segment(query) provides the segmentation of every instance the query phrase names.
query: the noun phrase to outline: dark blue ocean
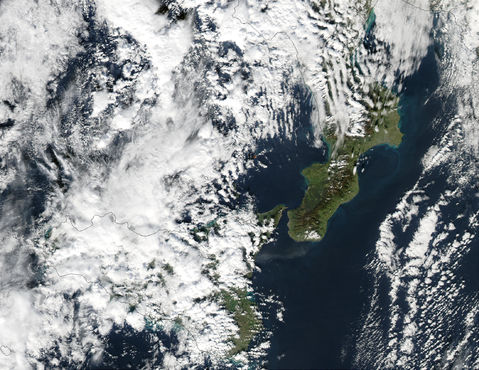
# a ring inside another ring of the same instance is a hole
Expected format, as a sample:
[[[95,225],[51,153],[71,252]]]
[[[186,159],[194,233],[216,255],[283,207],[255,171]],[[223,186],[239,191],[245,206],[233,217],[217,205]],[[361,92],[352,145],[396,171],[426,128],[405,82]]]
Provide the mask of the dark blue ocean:
[[[373,148],[363,156],[359,167],[364,170],[359,176],[360,192],[352,201],[341,206],[330,221],[326,236],[319,243],[296,243],[287,236],[287,216],[283,217],[278,229],[276,241],[263,247],[257,258],[257,264],[261,269],[253,277],[255,290],[266,295],[273,293],[285,304],[284,323],[279,323],[274,317],[274,312],[264,311],[266,327],[272,331],[271,347],[268,356],[268,368],[338,368],[351,366],[354,334],[360,324],[359,319],[371,283],[364,269],[368,253],[372,251],[379,236],[379,225],[389,213],[393,211],[401,196],[415,184],[421,172],[420,161],[438,133],[433,130],[432,121],[441,116],[445,123],[454,110],[455,106],[433,96],[439,82],[435,53],[432,47],[416,73],[404,81],[400,101],[401,129],[404,134],[403,141],[398,149],[386,145]],[[290,151],[294,160],[285,165],[283,155],[269,157],[270,166],[265,172],[252,174],[252,190],[256,197],[258,209],[264,211],[279,203],[295,206],[301,201],[306,185],[299,172],[313,161],[324,162],[324,153],[314,153],[310,149],[299,146],[290,146],[284,151]]]
[[[356,335],[361,323],[360,317],[372,286],[371,278],[364,269],[369,253],[373,251],[379,235],[378,227],[387,215],[393,211],[401,198],[418,180],[422,171],[421,158],[454,115],[456,107],[451,103],[438,98],[434,93],[439,83],[435,49],[431,47],[416,73],[402,82],[403,87],[400,97],[400,126],[405,136],[398,149],[385,145],[373,148],[363,155],[358,166],[360,189],[359,194],[350,202],[341,206],[331,219],[325,237],[318,243],[295,243],[287,234],[287,215],[284,213],[276,233],[275,241],[263,247],[255,260],[259,268],[253,276],[255,299],[263,313],[265,329],[272,332],[270,349],[267,355],[267,367],[272,369],[323,368],[351,368]],[[307,185],[300,171],[315,162],[324,162],[327,154],[325,147],[314,149],[311,122],[312,104],[310,95],[306,89],[297,86],[295,93],[302,106],[295,118],[296,127],[291,139],[259,142],[259,153],[255,159],[268,167],[255,166],[238,184],[239,191],[255,196],[258,212],[264,212],[281,203],[293,208],[299,206]],[[161,363],[163,356],[158,346],[158,337],[147,331],[139,334],[127,327],[114,330],[107,341],[106,355],[102,364],[87,364],[93,368],[136,367],[143,365],[148,358],[154,358],[154,363]],[[470,290],[479,290],[478,261],[478,248],[474,248],[469,264],[465,264],[463,273],[470,285]],[[276,306],[261,301],[273,293],[285,307],[283,323],[276,320]],[[444,181],[437,175],[428,190],[430,198],[435,200],[444,189]],[[164,335],[161,339],[168,349],[176,353],[178,349],[177,337]],[[404,243],[411,237],[405,234]],[[235,363],[226,363],[228,369]],[[210,368],[207,361],[203,368]]]

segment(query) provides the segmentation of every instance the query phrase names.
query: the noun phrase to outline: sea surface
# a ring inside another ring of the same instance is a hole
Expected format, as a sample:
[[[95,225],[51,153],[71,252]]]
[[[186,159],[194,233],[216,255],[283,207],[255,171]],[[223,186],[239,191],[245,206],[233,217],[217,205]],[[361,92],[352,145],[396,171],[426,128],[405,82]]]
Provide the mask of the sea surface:
[[[385,145],[373,148],[363,155],[359,165],[360,193],[350,202],[341,206],[330,220],[327,233],[321,241],[316,243],[298,243],[289,238],[287,231],[287,217],[285,212],[277,230],[277,240],[263,247],[257,258],[257,264],[260,270],[255,273],[253,279],[255,290],[266,295],[273,294],[284,303],[284,323],[276,320],[273,312],[265,311],[265,326],[273,332],[268,359],[268,368],[304,368],[351,367],[355,334],[361,324],[359,318],[372,284],[364,268],[369,252],[373,251],[379,235],[378,227],[387,215],[392,212],[403,194],[414,185],[421,173],[421,160],[437,134],[433,128],[432,122],[441,117],[445,122],[456,108],[432,95],[439,83],[435,52],[432,47],[415,74],[403,81],[403,89],[400,96],[400,127],[404,134],[403,141],[398,149]],[[257,173],[252,182],[259,210],[264,211],[281,202],[291,207],[299,204],[306,188],[305,180],[297,177],[302,169],[315,161],[324,161],[326,153],[314,153],[306,147],[295,147],[292,164],[285,166],[282,151],[276,158],[274,150],[269,158],[270,165],[263,174]],[[275,186],[267,186],[273,180]]]

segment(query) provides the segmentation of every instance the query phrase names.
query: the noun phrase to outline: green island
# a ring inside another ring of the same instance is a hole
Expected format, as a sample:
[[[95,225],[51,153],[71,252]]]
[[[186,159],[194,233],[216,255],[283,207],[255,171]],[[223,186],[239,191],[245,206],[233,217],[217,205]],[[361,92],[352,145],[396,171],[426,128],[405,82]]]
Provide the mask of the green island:
[[[329,148],[328,159],[326,163],[316,163],[304,169],[302,173],[307,182],[308,186],[301,204],[298,208],[288,211],[289,222],[288,227],[290,237],[297,241],[318,241],[325,235],[328,222],[339,206],[353,199],[359,191],[358,176],[356,172],[356,165],[360,156],[372,147],[383,144],[398,146],[402,140],[402,134],[398,125],[400,118],[397,110],[399,99],[395,94],[378,84],[374,84],[370,88],[368,95],[369,100],[363,102],[368,109],[368,116],[364,128],[364,136],[351,136],[345,135],[341,138],[330,130],[325,132],[323,137]]]
[[[255,310],[255,304],[252,295],[245,289],[236,289],[234,288],[229,290],[222,290],[220,294],[220,299],[222,304],[233,317],[234,320],[239,329],[237,335],[232,337],[231,340],[234,346],[230,351],[228,355],[233,356],[243,351],[247,350],[249,345],[253,338],[261,329],[261,321],[257,316]]]

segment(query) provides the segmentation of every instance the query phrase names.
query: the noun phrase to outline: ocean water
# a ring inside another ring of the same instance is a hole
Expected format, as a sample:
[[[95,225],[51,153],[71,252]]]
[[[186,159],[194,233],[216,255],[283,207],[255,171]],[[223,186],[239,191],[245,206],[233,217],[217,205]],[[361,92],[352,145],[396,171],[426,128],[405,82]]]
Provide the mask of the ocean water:
[[[243,194],[248,193],[254,197],[259,212],[267,212],[279,204],[284,204],[291,209],[299,206],[307,186],[300,171],[315,162],[327,160],[327,147],[317,148],[313,146],[313,133],[310,121],[312,110],[312,100],[309,91],[299,86],[295,86],[293,95],[302,103],[295,116],[295,130],[290,134],[285,134],[273,139],[266,139],[257,143],[255,166],[244,175],[238,182],[238,190]],[[282,117],[276,117],[281,123]],[[283,137],[288,139],[279,139]]]
[[[277,240],[265,246],[257,257],[257,265],[261,268],[253,277],[255,289],[265,295],[274,294],[284,303],[284,323],[275,320],[273,312],[265,311],[265,326],[273,332],[268,359],[268,368],[290,368],[347,367],[352,365],[354,334],[361,324],[359,320],[371,283],[364,269],[368,253],[372,251],[379,234],[378,226],[387,214],[393,211],[401,196],[415,184],[421,172],[420,161],[436,135],[432,125],[433,120],[441,116],[445,123],[455,107],[432,96],[438,85],[438,69],[432,47],[415,74],[403,82],[404,86],[400,101],[401,129],[405,135],[399,148],[393,148],[386,145],[375,147],[364,155],[359,166],[360,192],[352,201],[341,206],[330,220],[328,231],[323,240],[317,243],[296,243],[287,236],[287,216],[282,219],[277,232]],[[266,187],[264,194],[268,208],[275,191],[277,198],[277,203],[298,204],[303,193],[298,196],[298,192]],[[284,172],[284,168],[276,168],[284,179],[296,178],[298,169],[287,169],[293,172]],[[260,186],[256,186],[256,195],[260,209],[265,207]],[[311,157],[307,154],[307,158],[299,162],[305,164]],[[302,192],[305,187],[303,178]]]

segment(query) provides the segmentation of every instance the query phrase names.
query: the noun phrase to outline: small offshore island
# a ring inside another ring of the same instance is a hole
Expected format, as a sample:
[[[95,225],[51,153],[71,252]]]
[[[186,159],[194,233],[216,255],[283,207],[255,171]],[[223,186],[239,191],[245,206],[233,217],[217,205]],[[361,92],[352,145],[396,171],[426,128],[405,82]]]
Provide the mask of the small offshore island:
[[[328,146],[328,161],[324,163],[315,163],[301,171],[309,185],[299,207],[288,211],[288,235],[296,241],[319,241],[326,233],[328,222],[340,205],[352,200],[359,191],[358,175],[356,169],[357,162],[361,155],[373,147],[378,145],[385,144],[397,147],[401,143],[403,135],[400,130],[398,108],[399,98],[387,89],[378,84],[373,84],[368,94],[369,102],[364,104],[368,107],[368,116],[364,126],[364,134],[360,136],[345,135],[341,138],[331,130],[324,132],[323,139]],[[277,206],[271,211],[258,215],[260,223],[269,217],[273,218],[275,227],[279,222],[284,206]]]

